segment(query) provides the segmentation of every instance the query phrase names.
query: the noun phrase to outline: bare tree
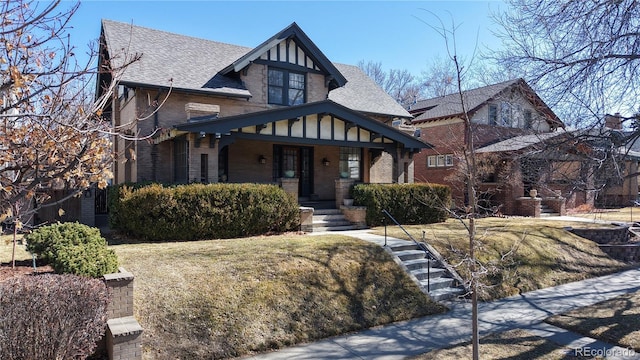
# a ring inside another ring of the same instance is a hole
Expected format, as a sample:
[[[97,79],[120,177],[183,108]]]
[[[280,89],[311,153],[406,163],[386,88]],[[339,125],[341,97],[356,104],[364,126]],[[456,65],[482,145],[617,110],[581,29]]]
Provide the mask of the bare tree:
[[[455,86],[456,72],[455,68],[449,60],[442,59],[441,57],[435,57],[431,63],[427,71],[423,71],[422,76],[425,89],[424,92],[425,97],[430,98],[443,96],[454,93],[456,91]]]
[[[82,192],[92,184],[105,188],[111,175],[110,168],[114,155],[110,151],[111,137],[118,134],[102,114],[113,93],[115,82],[125,67],[140,56],[127,57],[122,68],[102,70],[110,72],[114,82],[107,84],[98,98],[94,98],[96,67],[91,67],[97,51],[90,49],[90,59],[82,65],[74,54],[77,50],[71,44],[68,32],[69,22],[80,4],[62,5],[60,0],[49,3],[25,0],[7,0],[2,3],[0,26],[0,123],[0,221],[18,226],[44,206],[54,206]],[[53,189],[68,189],[68,195],[55,203],[46,204]]]
[[[456,39],[456,33],[457,27],[453,21],[449,27],[437,16],[429,12],[436,20],[437,25],[433,25],[426,21],[422,21],[433,30],[444,40],[447,51],[447,56],[453,69],[454,78],[452,80],[453,86],[458,95],[464,128],[462,135],[464,139],[462,148],[459,153],[460,163],[459,170],[466,188],[468,199],[462,215],[452,213],[466,228],[469,241],[468,255],[465,260],[469,270],[470,277],[468,287],[472,305],[472,352],[474,360],[479,360],[479,333],[478,310],[478,290],[480,282],[480,278],[485,271],[484,267],[478,261],[475,255],[478,240],[475,221],[479,211],[477,194],[478,190],[479,167],[474,144],[474,127],[471,121],[466,97],[464,92],[467,70],[465,66],[465,62],[460,60],[457,54]],[[472,63],[471,58],[467,63]]]
[[[511,10],[494,17],[503,30],[499,32],[506,49],[497,54],[497,58],[511,68],[520,68],[533,87],[551,101],[549,105],[580,124],[602,122],[605,114],[619,112],[627,115],[626,121],[632,119],[638,110],[639,89],[637,82],[640,77],[640,34],[637,27],[640,16],[640,3],[633,0],[607,0],[593,1],[565,0],[507,0]]]
[[[371,78],[386,92],[391,96],[400,104],[406,107],[423,96],[424,84],[421,82],[406,69],[392,69],[387,72],[382,68],[382,64],[378,62],[360,60],[357,66]]]

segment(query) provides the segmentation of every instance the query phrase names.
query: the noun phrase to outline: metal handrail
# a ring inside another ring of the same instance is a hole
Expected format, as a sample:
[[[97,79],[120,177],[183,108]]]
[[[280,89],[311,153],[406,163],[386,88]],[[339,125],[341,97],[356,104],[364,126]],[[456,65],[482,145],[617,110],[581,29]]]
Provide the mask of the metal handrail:
[[[383,214],[384,214],[396,224],[418,247],[420,250],[424,251],[428,264],[427,271],[427,292],[430,292],[430,274],[432,255],[429,251],[425,244],[417,241],[386,209],[382,209]],[[384,237],[384,246],[387,247],[387,225],[386,218],[387,217],[383,218],[385,231],[384,232],[385,236]],[[423,236],[424,238],[424,231]]]

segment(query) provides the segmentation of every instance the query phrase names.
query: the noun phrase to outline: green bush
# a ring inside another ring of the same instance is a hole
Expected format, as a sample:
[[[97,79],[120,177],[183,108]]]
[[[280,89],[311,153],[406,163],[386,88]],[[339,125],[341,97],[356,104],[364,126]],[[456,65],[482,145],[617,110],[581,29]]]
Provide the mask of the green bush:
[[[18,360],[27,359],[38,360],[61,359],[83,359],[92,354],[105,330],[107,321],[108,291],[103,281],[71,275],[47,275],[17,277],[0,282],[0,360]]]
[[[110,223],[113,228],[143,239],[153,241],[178,240],[194,240],[212,238],[232,238],[263,234],[271,232],[281,232],[298,229],[299,221],[298,204],[291,196],[275,185],[255,184],[193,184],[168,187],[158,184],[153,184],[142,187],[118,186],[110,193],[118,198],[110,200]]]
[[[39,258],[50,264],[56,273],[62,274],[66,273],[94,277],[99,277],[105,274],[117,272],[118,268],[117,257],[113,251],[107,247],[107,242],[101,235],[98,229],[77,223],[58,223],[38,228],[25,236],[28,251],[37,254]]]
[[[366,221],[369,226],[378,226],[384,224],[385,216],[381,210],[386,210],[401,224],[425,224],[445,221],[448,216],[447,210],[451,202],[451,191],[449,186],[428,184],[359,184],[354,186],[351,191],[356,204],[367,207]]]

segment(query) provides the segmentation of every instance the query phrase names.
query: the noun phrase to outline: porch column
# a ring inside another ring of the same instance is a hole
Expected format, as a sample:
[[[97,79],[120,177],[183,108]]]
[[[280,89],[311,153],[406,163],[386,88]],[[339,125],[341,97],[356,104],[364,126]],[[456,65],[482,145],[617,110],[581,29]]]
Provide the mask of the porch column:
[[[210,139],[207,139],[207,146],[211,148],[210,155],[208,161],[208,174],[210,183],[219,183],[219,175],[218,171],[219,163],[219,140],[214,137],[216,135],[209,135]]]
[[[414,171],[412,159],[411,155],[407,154],[403,154],[402,148],[396,148],[396,153],[394,157],[394,161],[396,165],[394,173],[394,182],[399,183],[414,183]]]

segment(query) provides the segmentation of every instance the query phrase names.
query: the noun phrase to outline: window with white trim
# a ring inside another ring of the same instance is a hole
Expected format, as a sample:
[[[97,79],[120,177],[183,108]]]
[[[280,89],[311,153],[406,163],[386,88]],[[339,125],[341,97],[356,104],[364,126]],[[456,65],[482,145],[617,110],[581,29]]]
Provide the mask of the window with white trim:
[[[453,162],[453,154],[446,154],[442,155],[432,155],[427,157],[427,167],[449,167],[454,165]]]

